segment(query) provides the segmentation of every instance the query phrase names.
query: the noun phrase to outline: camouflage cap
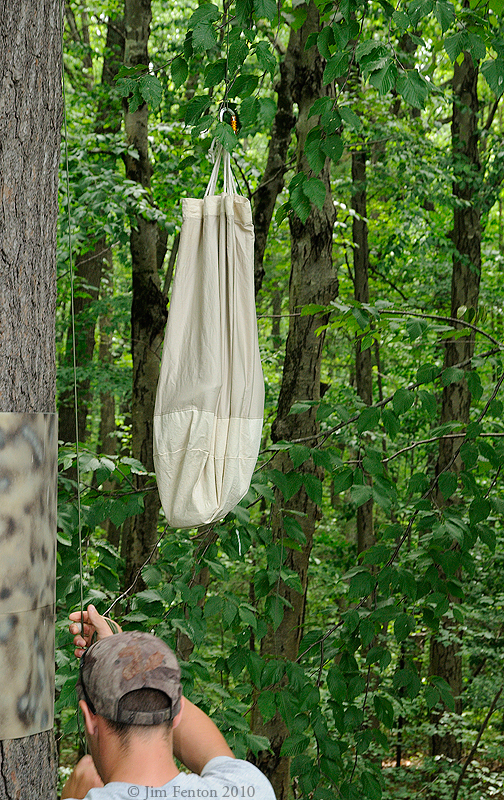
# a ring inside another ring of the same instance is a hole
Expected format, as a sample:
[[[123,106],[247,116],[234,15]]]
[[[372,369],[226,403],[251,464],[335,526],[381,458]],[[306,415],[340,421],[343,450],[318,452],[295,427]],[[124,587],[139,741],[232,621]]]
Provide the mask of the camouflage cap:
[[[113,721],[134,725],[157,725],[174,718],[180,711],[182,688],[180,681],[180,668],[174,653],[161,639],[143,632],[133,631],[109,636],[93,644],[82,656],[77,691],[79,699],[85,700],[93,712]],[[167,708],[155,711],[132,711],[120,708],[120,700],[134,690],[146,688],[158,690],[166,694],[168,699]]]

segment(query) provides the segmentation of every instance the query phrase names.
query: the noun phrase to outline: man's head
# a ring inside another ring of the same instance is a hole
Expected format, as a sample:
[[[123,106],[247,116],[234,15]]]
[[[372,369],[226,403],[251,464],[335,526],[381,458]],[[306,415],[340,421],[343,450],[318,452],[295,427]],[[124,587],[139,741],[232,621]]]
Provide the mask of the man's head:
[[[102,639],[90,647],[81,658],[80,673],[77,685],[77,693],[81,701],[85,701],[91,713],[104,718],[109,728],[118,734],[124,746],[133,732],[146,734],[161,725],[165,731],[170,729],[174,719],[180,712],[182,691],[180,680],[180,669],[174,654],[164,642],[153,635],[140,632],[125,632]]]

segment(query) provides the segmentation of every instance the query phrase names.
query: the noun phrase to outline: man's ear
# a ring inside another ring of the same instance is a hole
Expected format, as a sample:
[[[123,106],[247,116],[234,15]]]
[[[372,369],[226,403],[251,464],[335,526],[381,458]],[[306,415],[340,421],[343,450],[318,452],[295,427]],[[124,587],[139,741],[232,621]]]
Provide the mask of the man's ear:
[[[97,730],[96,719],[96,715],[91,712],[87,704],[84,700],[80,700],[79,705],[82,711],[84,718],[86,729],[90,736],[95,734]]]
[[[179,724],[182,718],[185,703],[185,699],[182,695],[181,698],[181,705],[179,713],[174,717],[172,724],[172,729],[175,729]]]

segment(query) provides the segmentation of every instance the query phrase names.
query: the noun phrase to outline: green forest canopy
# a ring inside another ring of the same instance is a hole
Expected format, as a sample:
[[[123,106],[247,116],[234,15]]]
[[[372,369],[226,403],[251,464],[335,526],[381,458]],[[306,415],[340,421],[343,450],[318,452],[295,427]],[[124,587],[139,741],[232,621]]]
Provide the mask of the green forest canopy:
[[[60,745],[69,761],[76,728],[73,657],[69,651],[64,615],[78,605],[80,594],[70,294],[69,248],[75,260],[76,343],[85,600],[116,611],[126,626],[153,629],[174,647],[182,659],[186,694],[211,712],[239,756],[252,758],[271,779],[279,798],[501,797],[503,748],[501,663],[504,439],[502,387],[504,229],[502,223],[504,48],[504,3],[438,1],[275,3],[271,0],[153,5],[99,1],[68,4],[64,30],[67,136],[62,169],[59,250],[59,399],[61,450],[58,603],[61,632],[57,674]],[[202,195],[210,174],[209,147],[214,136],[230,151],[242,193],[251,198],[256,230],[255,277],[266,400],[263,446],[250,492],[223,522],[201,531],[167,530],[159,511],[148,431],[179,230],[181,197]],[[226,105],[238,112],[238,135],[219,112]]]

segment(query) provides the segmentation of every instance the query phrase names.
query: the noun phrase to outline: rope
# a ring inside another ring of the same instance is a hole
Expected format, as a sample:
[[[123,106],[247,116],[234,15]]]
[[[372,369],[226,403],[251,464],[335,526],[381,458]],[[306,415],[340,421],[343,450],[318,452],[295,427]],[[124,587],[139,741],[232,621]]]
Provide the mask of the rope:
[[[75,419],[77,490],[78,534],[79,573],[80,593],[81,632],[83,635],[84,629],[83,569],[82,527],[81,508],[79,448],[78,419],[78,399],[77,376],[74,291],[74,268],[72,252],[72,223],[70,197],[69,168],[68,137],[66,92],[64,68],[64,22],[65,0],[61,0],[61,71],[63,106],[64,151],[65,155],[67,208],[68,220],[68,235],[71,312],[72,347],[73,379]],[[80,717],[77,710],[77,722],[79,736],[87,753],[87,748],[80,725]]]

